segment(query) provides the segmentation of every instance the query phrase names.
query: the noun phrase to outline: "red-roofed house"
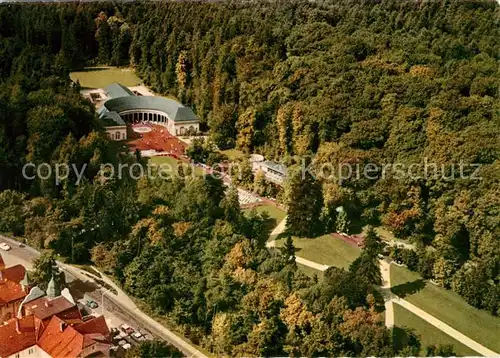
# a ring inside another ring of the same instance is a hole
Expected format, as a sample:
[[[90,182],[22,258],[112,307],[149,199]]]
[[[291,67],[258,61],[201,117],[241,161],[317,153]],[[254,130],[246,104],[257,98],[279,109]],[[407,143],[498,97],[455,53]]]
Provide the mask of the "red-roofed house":
[[[3,272],[3,277],[7,279],[14,282],[19,283],[23,280],[24,276],[25,276],[26,270],[23,265],[16,265],[4,269]]]
[[[18,319],[16,318],[10,320],[4,325],[0,326],[0,358],[11,357],[24,357],[30,355],[34,357],[44,357],[39,354],[39,349],[36,344],[37,338],[37,331],[35,327],[35,320],[33,316],[29,316]]]
[[[62,320],[55,316],[53,316],[50,322],[42,334],[37,344],[51,357],[64,357],[68,358],[77,357],[81,358],[93,355],[100,355],[109,356],[109,351],[111,347],[109,339],[98,332],[94,333],[80,333],[76,328],[69,326]]]
[[[80,312],[71,295],[67,289],[61,291],[55,288],[53,278],[49,284],[47,296],[40,297],[39,293],[43,295],[44,291],[34,293],[37,287],[30,291],[29,279],[23,266],[19,265],[10,268],[6,268],[0,255],[0,358],[21,358],[25,357],[42,358],[78,357],[79,358],[103,356],[109,357],[109,352],[111,347],[110,332],[103,316],[97,317],[84,322]]]
[[[42,320],[44,324],[47,324],[54,315],[56,315],[67,323],[68,321],[81,322],[82,318],[81,314],[77,306],[72,302],[70,302],[65,296],[61,296],[51,299],[48,297],[41,297],[32,301],[28,302],[23,305],[24,315],[33,315]]]
[[[0,324],[7,321],[16,316],[20,304],[29,292],[29,286],[24,285],[22,282],[26,274],[25,268],[21,265],[16,265],[12,267],[6,268],[3,260],[0,254]]]

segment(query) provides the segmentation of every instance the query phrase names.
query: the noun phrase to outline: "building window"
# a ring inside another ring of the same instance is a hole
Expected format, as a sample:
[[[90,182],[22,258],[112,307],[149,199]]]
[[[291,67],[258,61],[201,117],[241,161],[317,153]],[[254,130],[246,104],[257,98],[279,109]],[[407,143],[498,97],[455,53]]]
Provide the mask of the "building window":
[[[30,355],[35,353],[35,349],[34,348],[30,348],[28,351],[29,356]]]
[[[120,139],[120,132],[116,132],[115,139],[118,140]]]
[[[16,355],[15,353],[15,358],[20,358],[20,354],[18,352]]]

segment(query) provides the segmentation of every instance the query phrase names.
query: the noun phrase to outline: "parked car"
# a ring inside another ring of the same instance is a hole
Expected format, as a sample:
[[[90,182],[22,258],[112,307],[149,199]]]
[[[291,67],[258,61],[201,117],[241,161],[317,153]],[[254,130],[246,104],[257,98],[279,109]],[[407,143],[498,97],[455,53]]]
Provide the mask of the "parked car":
[[[136,331],[133,328],[126,324],[122,324],[119,328],[125,333],[130,335],[134,333]]]
[[[98,303],[91,299],[89,299],[86,301],[86,305],[91,308],[93,309],[98,308]]]
[[[142,335],[143,334],[137,331],[135,331],[135,332],[131,334],[131,336],[134,340],[138,342],[146,340],[146,338]]]
[[[0,249],[5,250],[3,251],[7,251],[11,250],[11,248],[8,244],[3,242],[4,243],[0,243]]]

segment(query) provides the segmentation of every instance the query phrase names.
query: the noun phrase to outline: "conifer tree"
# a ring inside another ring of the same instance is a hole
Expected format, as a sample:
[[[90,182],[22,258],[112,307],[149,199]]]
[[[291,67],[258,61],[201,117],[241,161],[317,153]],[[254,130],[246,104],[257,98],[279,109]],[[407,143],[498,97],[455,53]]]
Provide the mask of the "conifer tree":
[[[285,192],[288,209],[287,230],[289,234],[297,236],[314,236],[320,232],[320,219],[323,202],[322,191],[320,183],[312,177],[310,173],[306,171],[296,170],[295,173],[292,172],[286,184]]]

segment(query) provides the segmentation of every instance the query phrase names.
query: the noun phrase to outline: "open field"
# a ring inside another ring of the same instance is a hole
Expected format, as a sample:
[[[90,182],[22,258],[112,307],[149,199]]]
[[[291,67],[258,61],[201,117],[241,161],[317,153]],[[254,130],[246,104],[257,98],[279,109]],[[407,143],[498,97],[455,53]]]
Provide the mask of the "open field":
[[[102,88],[116,82],[129,87],[138,85],[142,82],[136,75],[134,71],[127,68],[105,67],[90,67],[79,71],[71,72],[70,75],[71,80],[76,81],[78,80],[83,88]]]
[[[230,149],[226,150],[220,151],[228,157],[228,159],[232,161],[245,156],[245,155],[242,151],[235,149]]]
[[[500,341],[498,338],[500,334],[500,318],[493,316],[487,312],[473,307],[466,303],[464,299],[454,292],[423,281],[419,275],[403,267],[399,267],[395,265],[391,265],[391,279],[392,291],[418,307],[454,328],[460,332],[488,348],[498,352],[500,351]]]
[[[265,211],[269,214],[270,217],[276,220],[276,224],[277,224],[282,220],[284,219],[286,215],[285,211],[281,210],[274,205],[265,203],[254,208],[259,213],[261,213]],[[243,210],[245,213],[249,213],[252,209],[248,208]]]
[[[404,326],[414,330],[415,333],[420,337],[422,348],[420,352],[421,356],[425,356],[425,351],[427,346],[432,344],[436,345],[443,344],[449,344],[453,345],[454,349],[458,356],[478,356],[478,353],[474,351],[440,330],[406,309],[395,303],[394,307],[395,327],[393,332],[396,344],[401,343],[406,338],[405,333],[401,330]]]
[[[334,266],[347,269],[352,262],[358,257],[361,251],[359,248],[354,247],[339,239],[335,238],[330,235],[324,235],[316,238],[294,238],[294,243],[297,250],[297,256],[313,261],[320,264]],[[284,242],[283,238],[276,241],[276,246],[278,247],[283,246]]]
[[[168,156],[156,156],[150,158],[150,163],[158,165],[165,164],[166,164],[170,165],[173,170],[176,170],[181,163],[184,167],[184,173],[186,173],[186,170],[188,166],[193,169],[196,176],[202,176],[204,173],[203,169],[185,162],[183,162],[172,157]],[[166,168],[166,173],[168,173],[168,171]]]

